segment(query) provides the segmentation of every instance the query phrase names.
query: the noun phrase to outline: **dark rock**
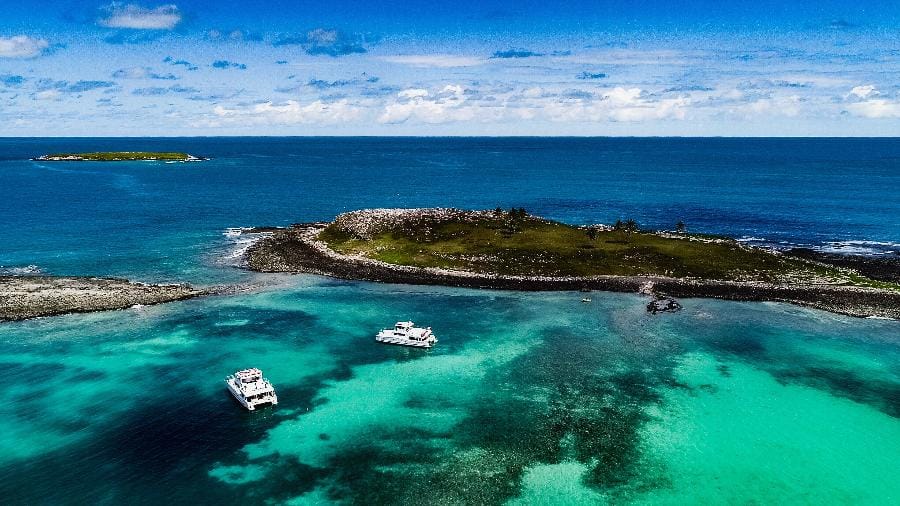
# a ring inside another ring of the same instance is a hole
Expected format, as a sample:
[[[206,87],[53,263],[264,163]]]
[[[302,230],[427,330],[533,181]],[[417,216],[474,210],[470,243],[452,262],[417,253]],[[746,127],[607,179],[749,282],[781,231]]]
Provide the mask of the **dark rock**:
[[[664,297],[659,297],[649,302],[647,306],[647,311],[652,314],[656,314],[662,312],[674,312],[679,311],[682,307],[675,299]]]

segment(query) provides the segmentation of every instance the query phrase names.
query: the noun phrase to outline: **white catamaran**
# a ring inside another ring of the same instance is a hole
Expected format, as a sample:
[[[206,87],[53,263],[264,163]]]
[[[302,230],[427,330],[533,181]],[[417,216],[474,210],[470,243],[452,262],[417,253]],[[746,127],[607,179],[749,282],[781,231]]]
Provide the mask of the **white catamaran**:
[[[430,327],[423,328],[415,327],[413,322],[409,321],[397,322],[392,329],[383,329],[375,337],[376,341],[383,343],[425,348],[431,348],[437,341]]]
[[[251,411],[255,410],[256,406],[269,404],[274,405],[278,404],[277,396],[273,386],[268,379],[264,378],[260,369],[256,368],[241,370],[232,375],[227,377],[225,381],[229,390],[236,399],[246,408]]]

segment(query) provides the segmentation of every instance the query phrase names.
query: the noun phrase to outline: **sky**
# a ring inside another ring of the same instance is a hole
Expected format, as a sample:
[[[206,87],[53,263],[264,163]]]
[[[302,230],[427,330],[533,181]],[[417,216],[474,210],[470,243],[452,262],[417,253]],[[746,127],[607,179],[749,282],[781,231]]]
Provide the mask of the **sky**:
[[[763,136],[900,136],[900,1],[868,1],[584,0],[411,2],[407,1],[169,0],[163,3],[56,0],[9,0],[0,7],[0,136],[408,135]]]

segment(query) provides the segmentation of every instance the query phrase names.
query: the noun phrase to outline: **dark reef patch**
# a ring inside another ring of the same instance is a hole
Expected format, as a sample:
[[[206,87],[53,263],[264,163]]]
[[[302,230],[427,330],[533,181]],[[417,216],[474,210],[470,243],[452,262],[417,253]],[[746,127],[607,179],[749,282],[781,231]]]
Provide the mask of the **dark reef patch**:
[[[0,480],[0,492],[6,504],[72,504],[129,503],[132,498],[139,497],[148,504],[181,503],[208,504],[227,504],[235,502],[235,491],[224,487],[177,487],[186,480],[199,484],[213,479],[206,475],[208,463],[234,454],[245,442],[229,435],[236,426],[261,435],[277,421],[272,418],[250,418],[243,412],[233,407],[229,398],[217,396],[207,398],[187,388],[166,394],[197,401],[190,406],[172,405],[169,398],[146,399],[121,416],[110,419],[98,427],[96,421],[92,421],[94,432],[88,440],[76,446],[66,446],[37,458],[17,464],[17,472],[30,477],[28,487],[22,487],[18,480]],[[76,463],[89,461],[104,462],[101,466],[81,466]],[[139,475],[132,466],[135,461],[142,463]]]
[[[66,366],[60,363],[51,362],[29,363],[23,363],[7,362],[5,363],[0,363],[0,368],[6,372],[4,381],[16,383],[33,383],[40,382],[61,374],[66,370]]]
[[[743,359],[752,360],[761,360],[765,358],[768,352],[765,344],[763,340],[760,336],[748,334],[732,335],[726,334],[714,337],[706,341],[707,345],[717,352],[734,355]]]
[[[773,376],[782,384],[799,384],[826,391],[832,395],[845,398],[871,406],[895,418],[900,418],[900,385],[876,378],[868,378],[856,372],[850,370],[824,366],[809,366],[805,367],[796,367],[772,372]]]

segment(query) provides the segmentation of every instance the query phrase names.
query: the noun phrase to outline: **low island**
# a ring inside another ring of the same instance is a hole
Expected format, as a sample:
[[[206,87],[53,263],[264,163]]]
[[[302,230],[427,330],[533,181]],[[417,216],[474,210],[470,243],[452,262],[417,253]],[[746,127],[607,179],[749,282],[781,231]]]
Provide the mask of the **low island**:
[[[854,316],[900,318],[900,283],[872,278],[852,269],[744,245],[732,239],[679,232],[643,231],[632,221],[614,225],[574,226],[530,215],[524,209],[481,211],[450,209],[373,209],[340,214],[332,223],[299,224],[267,234],[248,249],[245,262],[250,269],[263,272],[306,272],[356,280],[516,290],[600,290],[645,293],[656,296],[683,297],[713,297],[735,300],[788,302]]]
[[[190,154],[178,152],[124,152],[98,152],[76,153],[61,153],[47,154],[31,159],[35,161],[150,161],[183,162],[193,162],[207,160],[204,158],[195,156]]]
[[[0,322],[21,320],[45,316],[129,308],[136,305],[149,305],[191,298],[206,294],[205,292],[183,284],[144,284],[116,278],[29,275],[25,276],[0,276]]]

